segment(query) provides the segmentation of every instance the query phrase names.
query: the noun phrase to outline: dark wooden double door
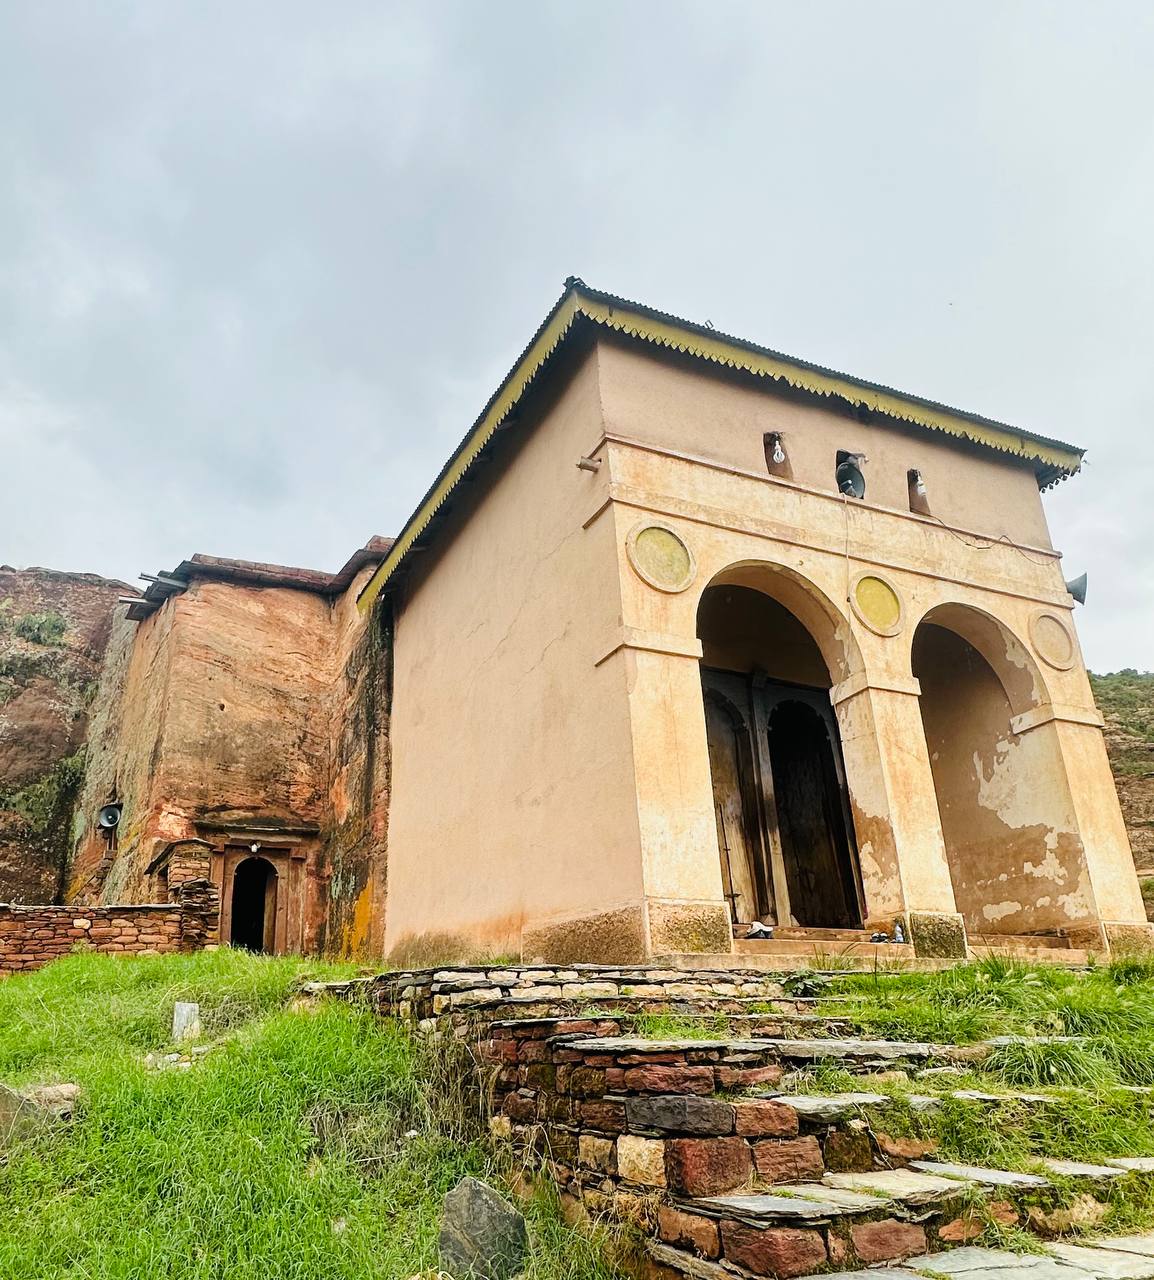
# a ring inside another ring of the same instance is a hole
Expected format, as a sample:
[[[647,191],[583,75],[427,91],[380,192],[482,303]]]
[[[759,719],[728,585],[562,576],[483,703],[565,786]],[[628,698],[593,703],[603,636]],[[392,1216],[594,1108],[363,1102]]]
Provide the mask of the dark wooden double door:
[[[838,730],[827,690],[791,685],[754,674],[744,675],[702,668],[702,680],[719,849],[725,891],[735,924],[759,921],[813,928],[861,928],[862,919],[861,886]]]

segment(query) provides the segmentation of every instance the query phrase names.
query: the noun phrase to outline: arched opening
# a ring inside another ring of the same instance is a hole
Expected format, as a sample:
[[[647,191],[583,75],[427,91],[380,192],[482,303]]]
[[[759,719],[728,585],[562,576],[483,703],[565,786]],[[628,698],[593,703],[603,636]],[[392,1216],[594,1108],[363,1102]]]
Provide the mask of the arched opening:
[[[829,696],[832,656],[839,680],[847,674],[845,659],[838,646],[837,625],[819,606],[809,614],[821,632],[824,647],[792,606],[802,603],[801,588],[765,567],[745,566],[718,579],[703,592],[698,611],[698,633],[703,649],[701,669],[708,748],[724,891],[738,932],[756,922],[782,927],[859,929],[862,921],[861,888],[838,729]]]
[[[920,707],[956,905],[972,937],[1052,934],[1093,918],[1092,895],[1062,757],[1052,723],[1016,732],[1013,717],[1046,701],[1041,676],[1022,644],[991,616],[956,604],[931,610],[917,627],[912,644],[912,669],[921,686]]]
[[[277,873],[272,864],[264,858],[252,857],[241,861],[234,870],[231,900],[230,942],[233,946],[255,952],[272,953],[275,949],[275,934],[277,891]]]

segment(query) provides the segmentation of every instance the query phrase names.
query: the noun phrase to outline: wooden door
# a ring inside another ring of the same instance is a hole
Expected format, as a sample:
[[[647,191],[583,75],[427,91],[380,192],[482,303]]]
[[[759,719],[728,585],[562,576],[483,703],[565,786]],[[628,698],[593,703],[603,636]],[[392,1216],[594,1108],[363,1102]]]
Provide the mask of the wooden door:
[[[762,922],[805,927],[858,928],[862,919],[860,876],[837,727],[827,691],[769,680],[763,673],[742,674],[701,669],[717,838],[724,889],[734,924]]]

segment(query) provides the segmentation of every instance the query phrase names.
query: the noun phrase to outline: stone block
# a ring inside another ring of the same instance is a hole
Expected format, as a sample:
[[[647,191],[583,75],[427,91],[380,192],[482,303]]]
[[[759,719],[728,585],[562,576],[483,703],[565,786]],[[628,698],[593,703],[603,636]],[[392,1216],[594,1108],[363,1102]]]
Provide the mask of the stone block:
[[[473,1178],[464,1178],[445,1198],[442,1223],[438,1242],[442,1267],[454,1277],[474,1277],[478,1280],[509,1280],[523,1270],[529,1247],[528,1232],[524,1217],[488,1185]]]
[[[613,1139],[586,1133],[579,1135],[578,1148],[578,1158],[581,1166],[610,1174],[616,1173],[616,1143]]]
[[[890,1161],[897,1163],[924,1158],[936,1152],[937,1144],[935,1140],[906,1137],[893,1137],[882,1132],[875,1131],[874,1138],[881,1154]]]
[[[664,1205],[658,1209],[658,1235],[662,1241],[693,1251],[700,1256],[714,1260],[720,1256],[720,1236],[718,1223],[712,1219],[685,1212],[672,1206]]]
[[[868,1131],[845,1129],[834,1129],[827,1134],[823,1149],[825,1165],[830,1172],[867,1172],[873,1167],[873,1151]]]
[[[753,1161],[759,1178],[770,1183],[781,1183],[820,1180],[825,1172],[821,1148],[816,1138],[811,1135],[792,1139],[757,1141],[753,1147]]]
[[[804,1229],[758,1227],[723,1219],[720,1230],[723,1251],[726,1261],[743,1266],[758,1276],[771,1276],[782,1280],[807,1275],[822,1268],[827,1261],[827,1249],[819,1231]]]
[[[914,1224],[891,1219],[858,1224],[851,1227],[851,1240],[860,1261],[870,1264],[904,1259],[925,1253],[927,1246],[926,1233],[924,1227]]]
[[[797,1112],[784,1103],[769,1099],[737,1100],[733,1105],[735,1113],[735,1132],[746,1137],[791,1137],[798,1134],[799,1122]]]
[[[768,1064],[763,1066],[748,1068],[721,1065],[716,1068],[716,1084],[719,1089],[732,1090],[751,1088],[763,1085],[775,1086],[781,1081],[783,1068],[777,1064]]]
[[[656,1064],[627,1068],[624,1074],[624,1087],[631,1092],[711,1094],[714,1087],[714,1073],[712,1068],[707,1066],[681,1066]]]
[[[626,1181],[648,1186],[665,1187],[667,1183],[665,1164],[665,1144],[660,1140],[625,1134],[617,1138],[617,1170],[620,1177]]]
[[[583,1100],[579,1105],[581,1121],[587,1127],[609,1133],[622,1133],[626,1127],[626,1114],[624,1101],[601,1099]]]
[[[625,1106],[627,1122],[631,1129],[640,1128],[704,1136],[721,1136],[732,1134],[734,1130],[734,1107],[717,1099],[682,1094],[645,1096],[627,1099]]]
[[[742,1137],[672,1139],[666,1145],[666,1166],[671,1189],[687,1196],[707,1196],[723,1194],[746,1184],[750,1180],[753,1168],[749,1145]]]

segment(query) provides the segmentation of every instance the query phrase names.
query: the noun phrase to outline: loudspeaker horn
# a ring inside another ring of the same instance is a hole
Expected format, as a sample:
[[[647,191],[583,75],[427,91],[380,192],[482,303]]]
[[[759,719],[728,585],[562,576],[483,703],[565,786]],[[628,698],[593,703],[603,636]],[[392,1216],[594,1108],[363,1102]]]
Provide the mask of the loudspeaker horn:
[[[1085,604],[1087,592],[1088,574],[1084,573],[1077,577],[1066,582],[1066,587],[1071,596],[1080,604]]]
[[[100,828],[107,830],[111,830],[117,827],[121,819],[122,808],[120,804],[113,803],[104,806],[98,811],[97,821]]]

